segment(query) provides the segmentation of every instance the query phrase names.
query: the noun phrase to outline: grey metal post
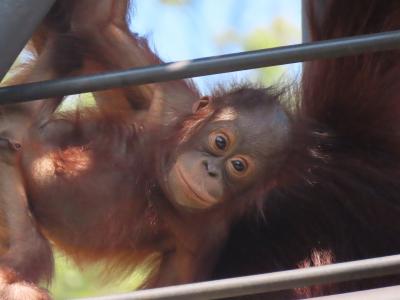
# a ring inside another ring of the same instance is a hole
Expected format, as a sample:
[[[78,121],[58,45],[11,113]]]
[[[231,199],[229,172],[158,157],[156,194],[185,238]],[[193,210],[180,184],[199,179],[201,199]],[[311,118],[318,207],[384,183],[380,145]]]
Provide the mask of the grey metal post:
[[[197,59],[164,64],[105,73],[25,84],[0,88],[0,105],[27,101],[37,99],[44,99],[52,97],[81,93],[111,88],[173,80],[205,75],[278,65],[283,64],[308,61],[314,59],[331,58],[368,52],[395,49],[400,47],[400,30],[388,32],[321,41],[310,43],[273,48]]]
[[[307,14],[311,1],[312,1],[314,6],[315,12],[317,14],[318,22],[321,23],[324,16],[324,13],[328,4],[328,1],[324,0],[317,0],[319,1],[311,0],[302,0],[302,39],[303,43],[310,42],[311,40],[308,21]]]
[[[0,81],[1,81],[31,36],[38,25],[56,0],[1,0],[0,4]]]
[[[218,299],[271,292],[314,285],[347,281],[391,275],[400,273],[400,255],[389,256],[335,264],[308,268],[241,277],[189,284],[145,290],[130,293],[108,296],[89,298],[84,298],[87,300],[183,300],[187,299],[194,300],[201,300]],[[379,297],[373,299],[384,299]]]

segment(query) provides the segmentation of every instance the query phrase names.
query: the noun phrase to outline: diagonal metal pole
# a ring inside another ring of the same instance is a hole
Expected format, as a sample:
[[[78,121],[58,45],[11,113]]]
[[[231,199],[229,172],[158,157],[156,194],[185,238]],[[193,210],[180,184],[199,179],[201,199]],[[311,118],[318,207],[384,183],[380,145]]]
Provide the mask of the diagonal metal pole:
[[[321,284],[340,282],[377,277],[396,274],[400,274],[400,255],[389,256],[362,260],[308,268],[304,269],[292,270],[256,275],[189,284],[176,286],[152,289],[117,295],[80,299],[83,300],[181,300],[188,299],[195,300],[218,299],[271,292]]]
[[[0,64],[0,81],[2,80],[14,61],[29,39],[38,25],[47,13],[55,1],[56,0],[0,0],[0,43],[1,47]]]
[[[358,54],[368,52],[400,48],[400,30],[395,31],[322,41],[247,52],[210,57],[151,66],[99,74],[47,81],[0,88],[0,104],[7,104],[80,93],[119,87],[180,79],[191,77],[271,66],[327,58],[331,58]]]

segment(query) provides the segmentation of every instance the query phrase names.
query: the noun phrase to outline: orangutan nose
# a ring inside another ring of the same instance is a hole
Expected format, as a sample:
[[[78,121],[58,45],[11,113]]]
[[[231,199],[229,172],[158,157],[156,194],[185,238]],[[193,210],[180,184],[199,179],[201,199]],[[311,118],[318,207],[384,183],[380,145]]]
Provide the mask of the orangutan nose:
[[[202,163],[205,168],[207,172],[210,177],[218,177],[218,171],[214,164],[211,164],[208,160],[204,160]]]

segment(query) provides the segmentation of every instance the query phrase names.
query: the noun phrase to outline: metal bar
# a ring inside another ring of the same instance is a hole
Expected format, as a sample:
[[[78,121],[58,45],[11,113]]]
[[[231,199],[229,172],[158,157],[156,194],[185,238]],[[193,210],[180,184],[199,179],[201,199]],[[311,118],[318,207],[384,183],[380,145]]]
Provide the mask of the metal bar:
[[[381,288],[361,291],[349,293],[338,294],[327,296],[311,298],[311,300],[375,300],[379,299],[380,300],[398,300],[400,293],[400,286],[393,286],[391,287]]]
[[[231,297],[263,293],[313,285],[338,282],[375,277],[400,273],[400,255],[395,255],[378,258],[335,264],[304,269],[284,271],[266,274],[249,276],[176,286],[172,287],[160,288],[104,297],[86,298],[86,300],[144,300],[189,299],[193,300],[210,299],[219,299],[227,297]]]
[[[198,59],[187,61],[182,61],[141,68],[130,69],[126,70],[93,75],[39,82],[0,88],[0,104],[5,104],[28,101],[66,95],[107,89],[115,87],[119,87],[180,79],[191,77],[249,69],[327,58],[351,55],[367,52],[394,49],[400,47],[400,30],[395,31],[344,38],[267,49]]]
[[[302,0],[301,5],[301,20],[302,32],[301,30],[302,36],[302,41],[303,43],[310,42],[310,37],[309,26],[308,22],[307,13],[309,2],[309,0]]]
[[[309,22],[309,17],[308,15],[309,7],[312,3],[314,9],[314,13],[316,14],[317,27],[319,24],[321,27],[324,17],[325,13],[327,9],[328,3],[327,1],[302,0],[302,39],[303,43],[312,41],[311,40]]]
[[[2,44],[0,60],[0,81],[1,81],[22,49],[32,35],[37,26],[42,20],[49,10],[55,1],[56,0],[2,0],[0,3],[0,46]]]

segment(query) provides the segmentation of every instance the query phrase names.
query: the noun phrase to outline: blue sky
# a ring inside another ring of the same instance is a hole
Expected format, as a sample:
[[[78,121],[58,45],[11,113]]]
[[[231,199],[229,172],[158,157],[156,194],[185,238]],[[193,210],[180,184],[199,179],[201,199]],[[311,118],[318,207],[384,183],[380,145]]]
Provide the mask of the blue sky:
[[[178,6],[161,4],[159,0],[136,1],[134,14],[131,24],[133,31],[146,36],[161,58],[167,62],[242,51],[238,45],[231,45],[222,47],[216,43],[217,37],[228,31],[233,30],[241,34],[245,34],[257,28],[266,28],[276,17],[283,17],[287,22],[300,29],[301,25],[301,0],[196,0],[188,1],[188,4]],[[197,78],[194,79],[202,91],[206,90],[216,82],[223,82],[249,76],[249,71],[238,72]]]

